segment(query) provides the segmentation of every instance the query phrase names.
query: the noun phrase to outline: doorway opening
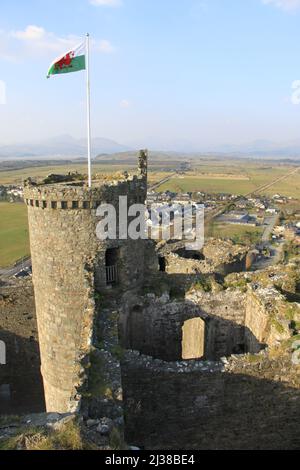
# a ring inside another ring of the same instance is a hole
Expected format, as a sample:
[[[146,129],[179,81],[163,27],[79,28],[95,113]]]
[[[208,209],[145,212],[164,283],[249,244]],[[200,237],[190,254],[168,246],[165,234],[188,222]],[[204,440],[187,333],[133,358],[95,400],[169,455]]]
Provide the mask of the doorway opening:
[[[112,286],[117,285],[118,281],[118,269],[119,249],[117,248],[109,248],[111,249],[107,249],[105,256],[106,276],[106,283],[108,286]]]
[[[162,272],[166,272],[166,261],[165,257],[159,257],[159,271]]]

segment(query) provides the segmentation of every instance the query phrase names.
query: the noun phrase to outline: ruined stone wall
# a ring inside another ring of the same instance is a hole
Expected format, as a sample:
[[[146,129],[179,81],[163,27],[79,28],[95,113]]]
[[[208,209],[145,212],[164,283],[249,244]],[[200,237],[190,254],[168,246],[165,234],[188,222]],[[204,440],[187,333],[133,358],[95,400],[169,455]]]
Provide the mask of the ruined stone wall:
[[[183,337],[182,330],[185,321],[193,318],[201,316],[201,310],[196,306],[191,304],[179,303],[171,303],[167,297],[162,301],[151,297],[147,300],[143,298],[131,298],[127,302],[124,298],[124,307],[121,312],[120,321],[120,335],[121,345],[126,349],[134,349],[157,358],[161,358],[167,361],[181,360],[182,356],[182,341]]]
[[[254,353],[258,352],[265,345],[273,345],[281,341],[290,337],[289,324],[289,320],[280,315],[280,309],[284,314],[285,308],[283,296],[279,294],[277,290],[273,288],[264,288],[258,285],[255,285],[248,288],[246,307],[245,325],[247,329],[246,334],[246,341],[248,349]]]
[[[246,312],[246,295],[239,291],[225,291],[210,293],[206,293],[192,288],[186,295],[187,300],[194,303],[199,306],[209,319],[210,327],[208,331],[210,336],[208,343],[207,343],[210,348],[206,356],[211,359],[216,359],[224,356],[228,356],[234,353],[242,353],[250,350],[246,344],[245,338],[246,332],[245,318]]]
[[[214,450],[227,449],[298,449],[300,444],[298,429],[300,414],[299,365],[297,370],[292,366],[290,358],[282,353],[277,361],[272,361],[264,351],[252,362],[252,356],[241,356],[237,359],[231,359],[225,364],[198,361],[175,363],[166,363],[133,353],[128,353],[122,364],[122,372],[126,426],[126,440],[132,445],[142,446],[148,449],[179,449],[183,450],[196,449]]]
[[[236,353],[244,353],[246,349],[245,334],[245,298],[242,294],[235,296],[229,293],[203,294],[198,298],[197,293],[189,296],[190,301],[180,302],[171,302],[166,294],[161,299],[149,294],[146,298],[132,297],[125,298],[120,317],[120,336],[122,346],[127,349],[133,349],[148,355],[168,361],[182,360],[184,347],[183,342],[183,330],[187,320],[200,319],[204,320],[203,339],[199,336],[198,344],[203,343],[204,351],[203,358],[213,360]],[[191,332],[190,337],[185,340],[191,343],[196,341]],[[203,357],[192,354],[192,357]],[[195,344],[195,352],[199,349]]]
[[[79,389],[86,377],[82,362],[89,354],[93,329],[95,309],[94,299],[95,289],[100,290],[106,287],[105,266],[105,250],[111,246],[111,242],[101,241],[96,237],[96,227],[97,223],[96,210],[100,203],[111,203],[118,209],[119,196],[128,196],[128,204],[145,202],[147,186],[145,177],[133,177],[111,185],[103,185],[90,189],[81,184],[41,185],[27,185],[24,190],[24,197],[28,207],[33,276],[43,377],[47,411],[65,412],[77,409],[80,399]],[[141,241],[120,241],[118,245],[121,253],[119,267],[120,283],[124,289],[135,288],[142,283],[144,268],[143,245]]]
[[[203,249],[200,253],[186,251],[184,243],[180,242],[165,244],[158,250],[160,256],[164,256],[166,261],[166,272],[170,274],[194,274],[201,273],[205,274],[216,273],[225,276],[234,272],[241,272],[250,268],[250,255],[248,255],[248,248],[221,240],[208,239]],[[199,259],[195,258],[198,254]]]
[[[201,261],[190,259],[183,258],[173,253],[166,255],[166,272],[169,274],[190,274],[205,273],[209,273],[213,272],[212,266],[207,265],[206,261]]]

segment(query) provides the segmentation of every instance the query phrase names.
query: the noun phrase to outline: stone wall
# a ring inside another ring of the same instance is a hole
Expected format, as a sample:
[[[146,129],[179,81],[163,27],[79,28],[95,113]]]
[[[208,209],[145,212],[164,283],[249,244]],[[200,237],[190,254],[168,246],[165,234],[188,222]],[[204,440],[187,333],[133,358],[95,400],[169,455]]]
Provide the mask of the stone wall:
[[[174,363],[167,363],[132,352],[127,354],[122,364],[126,430],[127,443],[150,449],[213,450],[232,449],[298,449],[300,444],[298,428],[300,416],[299,368],[292,367],[290,355],[283,352],[276,361],[271,360],[265,350],[253,360],[251,356],[241,356],[230,359],[223,364],[197,361]]]
[[[246,310],[246,295],[239,291],[225,291],[210,293],[206,293],[192,288],[186,295],[186,300],[199,306],[209,319],[210,323],[210,327],[209,331],[210,335],[210,348],[208,358],[213,359],[217,359],[223,356],[228,356],[234,353],[242,353],[247,351],[251,351],[246,344],[245,340],[246,330],[245,320]]]
[[[187,301],[171,302],[167,294],[160,298],[156,298],[154,294],[149,294],[145,297],[125,296],[120,316],[120,338],[122,346],[127,349],[133,349],[150,356],[168,361],[181,360],[185,355],[187,350],[186,345],[190,343],[190,358],[203,358],[211,360],[216,360],[224,356],[229,356],[234,353],[256,352],[256,348],[252,351],[252,346],[255,342],[255,338],[250,343],[250,340],[254,334],[245,324],[246,304],[246,296],[241,293],[235,295],[231,292],[226,292],[203,294],[196,291],[187,295]],[[204,322],[203,326],[195,329],[187,328],[188,321],[200,319]],[[198,353],[201,348],[205,351],[202,355]],[[200,332],[197,340],[195,337],[196,331]],[[196,345],[193,349],[192,344]]]
[[[146,200],[147,182],[144,166],[140,170],[142,176],[129,177],[111,184],[94,184],[92,189],[81,183],[67,183],[52,185],[27,184],[24,189],[24,196],[28,209],[33,275],[43,377],[47,411],[64,412],[77,410],[80,402],[80,395],[78,390],[86,379],[85,366],[88,362],[95,318],[95,291],[106,289],[105,253],[107,249],[117,245],[120,253],[118,265],[120,287],[125,290],[137,288],[143,282],[144,264],[143,241],[124,241],[112,242],[100,241],[96,235],[98,219],[95,212],[100,203],[110,203],[115,207],[118,215],[119,196],[128,196],[128,204],[142,203]]]
[[[145,299],[130,296],[126,299],[122,320],[124,346],[138,350],[127,352],[121,366],[124,395],[126,439],[129,443],[151,449],[296,449],[300,444],[297,429],[299,417],[300,383],[300,367],[292,363],[290,346],[293,342],[286,313],[286,304],[282,295],[272,288],[263,288],[256,284],[250,284],[247,291],[231,288],[215,293],[208,293],[191,288],[184,302],[170,302],[165,294],[161,299],[148,294]],[[198,350],[197,360],[182,360],[191,357]],[[205,327],[196,322],[200,320],[204,321]],[[200,358],[203,345],[205,354]]]
[[[264,288],[256,284],[252,286],[249,286],[247,298],[245,324],[247,328],[246,337],[246,341],[248,349],[255,353],[261,350],[262,346],[267,345],[271,346],[285,339],[289,338],[291,333],[289,329],[289,320],[279,313],[281,309],[284,314],[286,308],[284,298],[275,288]]]
[[[233,272],[240,272],[250,268],[250,256],[248,253],[249,249],[243,246],[235,245],[231,242],[222,240],[208,239],[205,244],[202,250],[197,253],[186,250],[184,242],[172,242],[162,245],[158,250],[159,256],[165,257],[166,265],[166,272],[169,274],[198,274],[196,273],[210,274],[214,273],[225,276]]]
[[[128,300],[124,299],[124,306],[121,311],[120,320],[120,339],[122,347],[126,349],[134,349],[157,358],[161,358],[167,361],[180,360],[182,357],[182,329],[185,321],[197,317],[201,317],[201,310],[194,304],[170,302],[167,296],[163,300],[153,298],[151,295],[145,299],[141,297],[132,297]]]

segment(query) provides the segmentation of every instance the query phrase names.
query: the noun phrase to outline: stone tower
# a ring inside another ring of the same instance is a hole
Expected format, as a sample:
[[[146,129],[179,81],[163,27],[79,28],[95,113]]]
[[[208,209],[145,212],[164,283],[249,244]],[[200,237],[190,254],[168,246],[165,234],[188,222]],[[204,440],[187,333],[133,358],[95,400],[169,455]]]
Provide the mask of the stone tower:
[[[136,176],[126,176],[122,181],[105,182],[95,181],[91,190],[84,182],[64,182],[53,184],[37,184],[27,181],[24,190],[24,196],[28,209],[34,287],[38,325],[43,380],[47,412],[63,412],[77,411],[80,401],[79,389],[86,378],[82,363],[83,359],[89,355],[95,314],[95,293],[117,284],[125,290],[137,288],[143,282],[144,266],[144,249],[145,243],[141,240],[99,240],[95,234],[98,221],[96,213],[100,203],[113,204],[118,215],[119,196],[128,196],[128,205],[145,203],[147,192],[147,152],[140,152],[138,172]]]

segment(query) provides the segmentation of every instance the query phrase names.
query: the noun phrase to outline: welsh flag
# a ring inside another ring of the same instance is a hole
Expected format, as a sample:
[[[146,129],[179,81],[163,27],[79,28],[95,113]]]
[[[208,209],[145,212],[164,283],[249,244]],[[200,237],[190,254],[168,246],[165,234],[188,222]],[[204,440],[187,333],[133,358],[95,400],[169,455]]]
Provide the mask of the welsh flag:
[[[47,78],[53,75],[76,72],[86,69],[86,43],[84,42],[79,45],[72,50],[64,54],[55,60],[50,66],[48,71]]]

